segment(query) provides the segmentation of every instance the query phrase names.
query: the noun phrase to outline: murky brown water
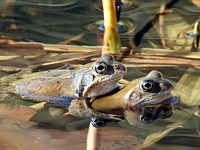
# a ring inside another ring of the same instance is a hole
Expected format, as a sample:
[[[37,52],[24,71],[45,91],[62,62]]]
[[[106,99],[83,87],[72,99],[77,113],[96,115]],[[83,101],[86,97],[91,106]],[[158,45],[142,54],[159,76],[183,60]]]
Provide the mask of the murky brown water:
[[[7,37],[16,41],[32,41],[51,44],[56,44],[77,37],[79,37],[68,44],[77,45],[88,45],[93,46],[102,45],[103,32],[101,26],[103,19],[103,14],[100,0],[87,0],[85,1],[77,0],[6,0],[0,0],[0,35]],[[133,39],[137,47],[142,48],[164,48],[178,50],[195,50],[192,46],[193,39],[187,35],[192,32],[192,25],[200,16],[200,8],[189,0],[147,0],[134,0],[125,0],[122,9],[119,25],[119,34],[122,42],[122,46],[129,46]],[[20,116],[19,114],[23,114],[29,112],[30,116],[35,113],[31,108],[25,108],[13,109],[2,106],[0,106],[2,110],[0,120],[0,149],[54,149],[84,149],[85,145],[88,125],[88,120],[83,120],[71,119],[63,121],[62,118],[47,119],[48,124],[37,126],[32,122],[27,122],[27,118],[23,120],[24,115]],[[176,108],[172,117],[168,119],[158,121],[154,124],[137,127],[130,125],[126,122],[113,123],[101,130],[102,134],[101,142],[102,144],[101,149],[109,150],[126,149],[134,149],[138,144],[143,142],[146,137],[155,133],[165,131],[168,126],[179,122],[180,127],[172,131],[156,144],[145,149],[158,150],[165,149],[198,150],[200,146],[200,130],[199,107],[191,108],[181,108]],[[162,72],[165,77],[176,83],[177,83],[187,70],[188,66],[169,66],[167,67],[152,67],[128,68],[128,72],[124,79],[131,80],[143,76],[152,69],[156,69]],[[197,69],[189,75],[191,82],[184,82],[188,84],[182,86],[191,87],[179,89],[181,95],[187,99],[195,99],[200,102],[199,96],[194,95],[199,91],[200,80],[199,79],[199,70]],[[165,6],[170,8],[163,16],[163,23],[158,14],[161,4],[169,4]],[[9,113],[9,117],[4,116]],[[17,111],[19,113],[16,118]],[[177,39],[178,33],[180,35]]]

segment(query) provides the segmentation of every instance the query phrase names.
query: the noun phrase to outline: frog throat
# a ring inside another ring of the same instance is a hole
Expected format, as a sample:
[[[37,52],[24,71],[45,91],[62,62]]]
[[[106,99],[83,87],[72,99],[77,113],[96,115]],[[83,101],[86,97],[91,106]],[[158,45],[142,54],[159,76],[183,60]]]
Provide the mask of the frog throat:
[[[109,119],[120,121],[124,120],[124,116],[116,114],[113,114],[101,112],[92,108],[91,105],[94,100],[95,99],[87,98],[86,98],[84,102],[84,104],[87,110],[95,117],[101,119],[107,119],[111,120]]]
[[[94,97],[98,96],[103,95],[112,91],[118,87],[118,81],[123,77],[119,75],[117,75],[113,77],[105,77],[105,76],[101,78],[94,78],[93,82],[89,85],[86,87],[85,88],[82,92],[82,96],[85,97]],[[109,76],[108,74],[107,76]]]

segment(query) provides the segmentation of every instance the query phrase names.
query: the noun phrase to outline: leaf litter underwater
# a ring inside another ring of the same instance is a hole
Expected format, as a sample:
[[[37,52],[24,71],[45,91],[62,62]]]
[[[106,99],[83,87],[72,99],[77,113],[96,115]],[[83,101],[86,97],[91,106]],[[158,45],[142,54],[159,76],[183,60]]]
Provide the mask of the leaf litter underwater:
[[[105,127],[101,129],[100,149],[164,149],[168,148],[175,149],[199,149],[199,104],[200,100],[199,95],[199,60],[200,56],[196,49],[191,47],[193,40],[192,38],[187,38],[187,34],[192,32],[192,24],[198,19],[199,13],[199,8],[187,1],[180,1],[171,9],[176,13],[168,12],[164,17],[164,22],[166,27],[164,35],[160,34],[152,29],[146,33],[137,26],[144,27],[157,13],[160,6],[160,2],[148,3],[141,1],[134,5],[130,3],[129,7],[122,8],[122,12],[119,32],[122,39],[122,45],[129,45],[130,41],[134,36],[138,38],[141,33],[145,35],[141,41],[138,40],[138,51],[131,56],[127,55],[122,60],[124,64],[128,67],[128,72],[124,78],[130,81],[144,76],[151,70],[154,69],[161,71],[167,79],[176,84],[175,89],[180,98],[182,104],[176,107],[173,114],[170,118],[163,120],[157,120],[155,123],[141,126],[131,126],[127,121],[110,123]],[[48,5],[34,5],[20,1],[12,2],[12,11],[5,11],[1,26],[1,35],[9,37],[1,40],[1,59],[0,63],[1,67],[0,77],[22,70],[29,67],[33,71],[37,71],[62,68],[68,69],[81,67],[81,65],[99,59],[101,47],[97,47],[100,38],[97,35],[99,22],[102,18],[100,4],[96,2],[81,3],[78,1],[70,1],[70,5],[56,5],[49,8]],[[3,149],[60,149],[85,149],[88,129],[89,121],[71,116],[67,118],[63,115],[67,111],[65,107],[54,104],[41,104],[37,106],[33,106],[34,102],[25,102],[15,98],[9,98],[8,100],[0,104],[0,126],[1,130],[0,139],[0,147]],[[50,45],[65,41],[66,37],[72,41],[66,41],[75,46],[66,46]],[[46,44],[27,43],[21,44],[11,41],[32,41],[41,42]],[[78,11],[79,14],[88,15],[81,18],[77,17],[77,7],[83,8]],[[92,45],[96,47],[86,47],[88,46],[77,47],[74,45]],[[161,30],[160,25],[155,23],[154,27]],[[59,19],[56,21],[52,19],[52,15]],[[144,20],[139,13],[146,17],[146,23]],[[150,10],[146,14],[144,10]],[[89,18],[88,14],[93,14]],[[96,6],[90,8],[87,6]],[[164,49],[166,46],[170,49]],[[38,20],[38,17],[43,18]],[[100,35],[103,34],[100,30]]]

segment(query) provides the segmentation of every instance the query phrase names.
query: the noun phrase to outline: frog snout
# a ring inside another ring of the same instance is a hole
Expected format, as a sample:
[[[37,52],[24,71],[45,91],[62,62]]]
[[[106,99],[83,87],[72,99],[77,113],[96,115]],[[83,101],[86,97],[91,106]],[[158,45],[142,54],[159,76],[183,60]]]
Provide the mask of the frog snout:
[[[160,83],[160,86],[163,91],[171,91],[173,88],[173,84],[167,80],[165,81]]]

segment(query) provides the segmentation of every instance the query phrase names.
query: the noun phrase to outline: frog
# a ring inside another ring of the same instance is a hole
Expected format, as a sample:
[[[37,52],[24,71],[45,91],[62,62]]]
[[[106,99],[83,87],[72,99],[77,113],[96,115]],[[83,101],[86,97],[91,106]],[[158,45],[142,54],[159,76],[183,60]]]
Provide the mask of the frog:
[[[102,54],[99,60],[85,65],[79,69],[72,71],[55,71],[55,70],[42,73],[40,72],[35,75],[33,73],[25,77],[25,78],[12,83],[12,88],[11,93],[25,100],[30,100],[40,102],[46,102],[60,104],[64,105],[69,106],[72,100],[76,99],[77,100],[82,100],[86,98],[93,98],[102,95],[111,91],[118,87],[118,81],[125,75],[127,70],[125,66],[121,63],[116,61],[112,55],[108,54]],[[26,77],[30,77],[27,80]]]
[[[178,104],[178,98],[173,90],[173,84],[168,80],[164,78],[162,73],[156,70],[153,70],[144,77],[138,79],[134,79],[122,88],[114,93],[95,99],[86,99],[85,103],[74,101],[69,108],[69,112],[76,115],[80,117],[84,117],[91,118],[92,123],[96,127],[101,127],[111,121],[120,121],[126,119],[130,124],[134,125],[142,123],[148,124],[153,122],[159,118],[164,119],[170,117],[173,113],[173,105]]]

